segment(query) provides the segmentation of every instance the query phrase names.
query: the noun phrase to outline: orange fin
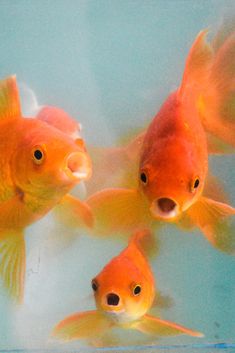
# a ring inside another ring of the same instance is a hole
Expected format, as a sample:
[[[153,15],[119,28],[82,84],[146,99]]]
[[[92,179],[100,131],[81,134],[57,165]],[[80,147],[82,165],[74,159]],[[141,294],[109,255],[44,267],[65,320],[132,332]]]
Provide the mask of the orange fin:
[[[207,135],[207,143],[208,153],[211,154],[219,155],[224,154],[233,154],[235,151],[235,147],[228,144],[214,135],[207,132],[206,137]]]
[[[142,229],[138,230],[134,233],[130,239],[129,244],[133,244],[138,247],[138,249],[142,252],[145,257],[150,257],[154,255],[155,256],[159,249],[159,244],[157,240],[157,238],[150,229],[146,228],[147,229]]]
[[[164,320],[146,314],[142,319],[134,323],[132,327],[142,332],[150,335],[161,336],[170,336],[181,335],[183,334],[195,337],[201,337],[205,336],[201,333],[182,326],[177,324],[176,323]]]
[[[211,62],[213,52],[211,47],[206,41],[207,30],[204,30],[199,33],[194,42],[190,50],[186,63],[183,77],[181,85],[178,93],[182,100],[188,100],[188,90],[200,89],[201,86],[204,85],[204,81],[206,78],[207,71],[209,66]]]
[[[91,209],[95,219],[94,230],[96,234],[101,235],[131,232],[135,230],[148,227],[152,220],[146,200],[136,189],[106,189],[98,192],[87,199],[87,204]]]
[[[0,233],[0,274],[2,278],[4,285],[7,289],[10,295],[16,302],[21,303],[23,299],[24,290],[25,268],[25,244],[23,232],[18,231],[9,230],[3,233]]]
[[[88,153],[90,154],[93,164],[93,174],[91,179],[86,184],[87,192],[89,196],[101,190],[109,188],[133,188],[137,186],[138,178],[137,179],[139,157],[145,133],[143,132],[135,137],[128,145],[114,148],[88,148]]]
[[[213,175],[212,174],[208,174],[206,178],[203,192],[203,196],[210,199],[224,203],[229,203],[230,199],[229,200],[229,196],[225,189],[225,187],[221,180]]]
[[[99,312],[95,310],[75,314],[68,317],[63,320],[57,324],[52,333],[52,337],[53,336],[63,341],[69,341],[81,339],[85,339],[87,340],[92,338],[96,338],[103,335],[112,325],[111,321]]]
[[[59,203],[55,208],[56,215],[62,223],[68,227],[76,228],[85,227],[92,228],[94,223],[94,220],[92,212],[88,204],[71,195],[65,195]]]
[[[20,105],[19,94],[16,81],[16,76],[11,76],[1,81],[0,82],[0,120],[9,120],[22,117],[21,116],[21,110]]]
[[[232,12],[225,14],[224,18],[223,19],[222,24],[218,30],[212,42],[212,46],[216,52],[222,46],[227,38],[234,32],[235,26],[235,18],[233,12],[232,10]]]
[[[198,108],[204,128],[219,139],[232,146],[235,147],[235,64],[234,66],[235,58],[235,26],[233,23],[233,34],[230,27],[229,31],[225,30],[223,35],[221,35],[219,40],[215,41],[213,45],[214,53],[210,68],[207,77],[207,81],[201,89],[201,93],[198,97]]]
[[[168,309],[172,307],[174,305],[174,301],[173,301],[172,297],[171,297],[167,295],[162,294],[159,290],[156,290],[155,298],[153,302],[152,307]]]
[[[229,216],[235,215],[235,208],[232,207],[224,203],[213,200],[205,197],[201,197],[194,205],[190,207],[187,213],[193,223],[199,227],[209,242],[218,249],[231,254],[234,254],[235,248],[235,236],[234,227],[228,219]]]

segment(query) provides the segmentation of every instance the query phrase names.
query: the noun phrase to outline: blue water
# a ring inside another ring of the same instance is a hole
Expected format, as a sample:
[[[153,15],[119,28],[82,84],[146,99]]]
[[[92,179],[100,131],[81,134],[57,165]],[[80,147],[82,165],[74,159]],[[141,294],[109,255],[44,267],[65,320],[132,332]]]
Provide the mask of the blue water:
[[[196,34],[203,28],[208,27],[215,31],[232,3],[224,0],[152,1],[116,1],[14,0],[8,1],[0,0],[0,78],[16,72],[18,80],[32,88],[36,94],[39,104],[50,104],[62,107],[82,123],[84,135],[88,144],[112,145],[126,131],[149,122],[168,93],[176,87],[181,80],[185,57]],[[50,214],[27,230],[27,266],[25,296],[24,304],[20,307],[13,305],[2,287],[0,291],[0,349],[5,352],[9,349],[36,350],[52,349],[68,352],[72,349],[84,352],[84,343],[60,344],[51,340],[49,336],[52,328],[57,322],[73,312],[95,308],[89,282],[112,257],[120,252],[125,244],[114,241],[90,238],[80,232],[70,235],[70,242],[64,242],[64,235],[68,232],[57,225]],[[134,345],[132,351],[138,352],[136,345],[158,344],[159,351],[168,351],[167,345],[174,352],[212,352],[225,349],[229,352],[235,351],[235,262],[232,257],[219,252],[211,247],[199,232],[183,233],[174,227],[166,227],[160,232],[161,250],[159,257],[152,261],[158,289],[173,298],[172,308],[159,310],[162,317],[204,332],[206,338],[198,339],[179,337],[149,342],[133,334],[125,341]],[[235,159],[232,155],[221,158],[210,158],[210,167],[214,173],[222,178],[230,195],[233,205],[235,205]],[[156,348],[145,348],[156,352]]]

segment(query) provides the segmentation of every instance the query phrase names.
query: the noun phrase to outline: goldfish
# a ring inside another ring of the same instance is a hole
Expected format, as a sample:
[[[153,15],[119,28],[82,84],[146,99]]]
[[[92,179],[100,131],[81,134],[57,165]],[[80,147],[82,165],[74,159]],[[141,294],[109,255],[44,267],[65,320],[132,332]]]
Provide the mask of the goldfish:
[[[208,167],[208,153],[230,153],[234,151],[235,141],[234,98],[235,80],[235,33],[223,28],[211,44],[206,40],[207,30],[201,31],[196,38],[191,48],[186,61],[182,82],[176,91],[170,94],[148,127],[124,147],[114,148],[98,151],[96,159],[94,178],[90,187],[91,193],[86,201],[94,213],[96,233],[116,231],[129,231],[141,226],[156,226],[162,222],[170,222],[185,227],[198,227],[213,247],[228,253],[234,253],[235,245],[234,233],[228,217],[235,214],[235,209],[226,202],[223,193],[210,177]],[[114,174],[117,170],[121,175],[120,180],[115,180]],[[104,189],[96,191],[96,183],[101,188],[103,179]],[[108,186],[104,183],[110,179]]]
[[[74,314],[66,318],[57,324],[53,330],[52,335],[57,338],[64,341],[68,341],[80,339],[90,340],[100,338],[101,340],[105,333],[115,327],[136,330],[148,335],[155,336],[171,336],[184,334],[196,337],[203,337],[202,333],[190,329],[173,322],[164,320],[158,317],[153,316],[147,313],[153,305],[156,291],[154,277],[147,258],[149,237],[151,236],[149,230],[143,229],[135,232],[131,238],[127,247],[118,255],[111,260],[91,282],[97,309]],[[157,296],[156,302],[159,300]]]
[[[12,298],[19,302],[23,300],[26,259],[24,233],[26,227],[40,219],[52,209],[58,207],[69,209],[87,226],[91,226],[92,220],[92,215],[88,207],[79,200],[69,195],[69,191],[79,182],[90,177],[92,168],[90,157],[86,151],[84,143],[71,137],[67,131],[64,132],[51,123],[43,121],[42,115],[38,118],[24,118],[21,113],[19,94],[15,75],[0,81],[0,151],[1,157],[0,186],[1,190],[0,195],[0,274],[4,284]]]

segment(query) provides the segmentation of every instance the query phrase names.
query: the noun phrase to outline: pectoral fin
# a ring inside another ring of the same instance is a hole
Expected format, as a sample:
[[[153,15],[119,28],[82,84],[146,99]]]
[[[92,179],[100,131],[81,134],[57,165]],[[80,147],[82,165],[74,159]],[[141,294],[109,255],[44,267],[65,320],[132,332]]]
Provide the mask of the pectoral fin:
[[[85,227],[91,228],[93,226],[94,218],[93,220],[93,215],[89,206],[84,202],[75,197],[70,195],[66,195],[60,202],[56,207],[55,210],[57,216],[66,226],[76,228],[76,227],[80,228]]]
[[[222,154],[230,154],[234,153],[235,149],[234,146],[232,146],[224,141],[220,139],[216,136],[207,132],[206,137],[207,135],[207,140],[208,152],[211,154],[221,155]]]
[[[232,207],[224,203],[215,201],[211,199],[205,197],[201,197],[187,212],[187,214],[193,223],[199,227],[206,237],[209,242],[214,246],[223,251],[229,253],[234,254],[235,248],[235,238],[234,225],[231,224],[231,220],[227,218],[235,214],[235,208]]]
[[[121,140],[121,146],[112,148],[99,148],[91,147],[87,149],[91,157],[93,165],[93,176],[86,182],[87,192],[89,196],[101,190],[109,188],[136,188],[138,180],[136,176],[138,173],[139,161],[140,153],[144,138],[146,132],[142,132],[134,136],[128,134],[127,140],[131,142],[125,145]]]
[[[0,274],[2,278],[4,285],[7,289],[11,297],[19,303],[23,300],[24,287],[25,269],[25,247],[24,236],[22,231],[16,232],[18,231],[8,230],[9,231],[0,234]]]
[[[98,192],[87,199],[87,203],[93,213],[95,221],[94,227],[95,233],[100,235],[111,234],[126,232],[131,232],[137,229],[146,227],[151,223],[152,219],[149,210],[149,208],[144,197],[136,189],[105,189],[104,191]]]
[[[89,340],[93,338],[96,338],[103,335],[107,329],[111,328],[112,324],[110,320],[109,320],[103,315],[97,311],[93,311],[88,311],[72,315],[63,320],[58,324],[57,324],[52,333],[52,337],[53,336],[63,341],[70,341],[80,339],[85,339]]]
[[[185,334],[186,335],[197,337],[203,337],[203,334],[199,332],[190,329],[177,324],[176,323],[164,320],[149,315],[145,315],[142,319],[136,322],[133,327],[134,328],[142,332],[150,335],[163,336],[172,336]]]

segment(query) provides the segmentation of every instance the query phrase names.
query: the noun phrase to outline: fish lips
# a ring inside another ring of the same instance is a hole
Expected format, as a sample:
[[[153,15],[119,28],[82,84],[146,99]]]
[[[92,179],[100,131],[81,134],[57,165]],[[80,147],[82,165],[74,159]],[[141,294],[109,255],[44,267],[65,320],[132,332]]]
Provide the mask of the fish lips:
[[[165,197],[161,197],[159,198],[154,200],[151,205],[150,207],[150,211],[153,217],[158,219],[171,220],[175,219],[179,214],[180,210],[179,204],[173,199],[171,198]]]
[[[66,159],[65,166],[64,170],[68,178],[73,181],[77,181],[86,180],[90,178],[92,172],[91,161],[87,153],[81,152],[72,152]]]

